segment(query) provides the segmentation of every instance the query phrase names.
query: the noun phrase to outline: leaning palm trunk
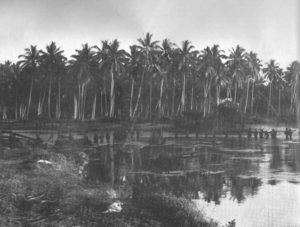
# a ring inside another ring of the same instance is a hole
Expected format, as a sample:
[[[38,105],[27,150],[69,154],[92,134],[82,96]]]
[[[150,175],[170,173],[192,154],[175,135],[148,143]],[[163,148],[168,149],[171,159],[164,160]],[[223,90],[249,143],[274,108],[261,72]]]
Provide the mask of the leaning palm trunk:
[[[33,83],[33,79],[32,77],[31,82],[30,89],[28,102],[28,106],[26,116],[25,118],[28,119],[30,110],[31,103],[32,97]]]
[[[247,111],[248,101],[249,91],[249,87],[250,81],[248,78],[247,87],[246,95],[245,106],[244,113],[248,112]]]
[[[134,118],[138,109],[139,104],[141,95],[142,86],[143,84],[145,71],[143,71],[140,85],[139,90],[139,91],[136,103],[132,117],[133,118]]]
[[[299,73],[296,78],[296,92],[297,90],[296,97],[296,106],[295,104],[297,112],[298,125],[298,128],[299,132],[298,130],[299,140],[300,138],[300,82]]]
[[[254,90],[255,82],[253,79],[252,88],[252,92],[251,97],[252,95],[251,100],[251,114],[253,114],[254,99]]]
[[[74,112],[73,117],[76,121],[78,118],[78,101],[75,94],[74,95]]]
[[[131,89],[130,100],[130,108],[129,106],[130,110],[129,108],[129,115],[131,119],[132,117],[133,111],[132,106],[133,96],[134,88],[134,84],[135,82],[133,78],[132,81]]]
[[[191,111],[193,111],[194,97],[194,87],[192,87],[191,98],[191,108],[190,106]]]
[[[164,80],[164,76],[161,81],[160,92],[160,96],[158,104],[158,107],[160,116],[164,115],[163,114],[162,103],[163,92]]]
[[[268,104],[267,112],[267,116],[269,116],[271,104],[271,100],[272,90],[272,84],[270,83],[269,95]]]
[[[96,92],[94,97],[92,110],[91,119],[91,120],[95,120],[96,118],[96,108],[97,96],[97,92]]]
[[[111,83],[110,98],[110,115],[109,113],[110,118],[113,118],[114,117],[115,103],[114,85],[114,79],[113,66],[111,66],[110,75],[111,73]]]
[[[44,91],[42,99],[40,96],[39,99],[37,112],[38,116],[41,116],[43,112],[43,105],[45,97],[45,93]]]
[[[280,117],[281,113],[281,90],[279,87],[278,96],[278,114]]]

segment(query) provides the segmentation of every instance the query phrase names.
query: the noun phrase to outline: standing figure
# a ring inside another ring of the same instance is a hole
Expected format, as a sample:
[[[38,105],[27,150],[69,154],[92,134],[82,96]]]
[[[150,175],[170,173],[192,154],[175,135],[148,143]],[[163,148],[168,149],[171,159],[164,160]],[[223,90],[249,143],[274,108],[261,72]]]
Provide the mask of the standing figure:
[[[110,137],[109,132],[106,132],[106,141],[108,145],[110,142]]]
[[[265,137],[267,140],[269,137],[269,132],[268,131],[264,131]]]
[[[277,131],[274,129],[272,129],[270,133],[271,134],[271,138],[274,139],[276,139],[277,135]]]
[[[289,129],[287,127],[285,131],[284,132],[284,133],[286,137],[286,140],[290,139],[289,138]]]
[[[95,132],[94,134],[94,138],[93,136],[94,144],[98,144],[98,139],[99,139],[97,134]]]
[[[254,138],[257,139],[258,135],[258,130],[256,128],[254,131]]]
[[[289,129],[288,132],[289,139],[292,140],[292,135],[293,133],[291,129]]]
[[[264,132],[263,129],[260,129],[259,131],[259,135],[260,139],[263,139]]]

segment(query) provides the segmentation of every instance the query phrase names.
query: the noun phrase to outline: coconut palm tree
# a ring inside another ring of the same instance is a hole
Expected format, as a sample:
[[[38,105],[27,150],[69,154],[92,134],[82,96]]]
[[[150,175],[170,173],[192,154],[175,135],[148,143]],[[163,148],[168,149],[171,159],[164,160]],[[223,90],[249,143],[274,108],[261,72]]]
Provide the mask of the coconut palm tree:
[[[284,77],[285,80],[290,87],[291,94],[290,97],[290,112],[294,112],[296,105],[295,106],[296,102],[297,92],[298,91],[297,86],[299,80],[300,70],[300,62],[298,61],[293,61],[287,68],[287,70]]]
[[[246,66],[245,53],[245,49],[238,45],[237,44],[236,48],[232,48],[228,57],[228,61],[226,62],[228,69],[229,73],[231,74],[232,80],[232,86],[234,86],[234,101],[236,104],[237,100],[237,92],[238,88],[242,87],[245,78]]]
[[[276,62],[275,60],[271,59],[269,63],[268,62],[265,68],[263,68],[263,72],[265,75],[265,76],[269,81],[269,93],[268,104],[267,111],[267,115],[268,117],[270,113],[270,109],[272,105],[271,103],[272,95],[272,87],[275,81],[279,76],[280,78],[281,70],[279,66]]]
[[[116,39],[110,43],[104,42],[102,43],[103,47],[102,49],[98,48],[98,55],[100,60],[99,67],[100,71],[103,68],[108,69],[110,74],[111,81],[110,92],[110,108],[109,117],[114,119],[115,115],[115,84],[116,76],[121,74],[121,72],[125,72],[125,70],[124,66],[126,61],[126,57],[128,57],[129,56],[127,52],[123,49],[119,49],[119,41]]]
[[[206,47],[205,49],[200,52],[200,57],[201,61],[200,66],[200,73],[202,76],[204,96],[204,101],[203,116],[205,117],[208,112],[209,108],[209,103],[208,98],[211,92],[211,90],[213,83],[213,81],[216,87],[216,96],[217,104],[219,103],[221,86],[227,81],[225,77],[224,69],[224,65],[221,60],[225,58],[224,51],[220,50],[218,45],[215,45],[210,48],[211,47]]]
[[[26,119],[28,119],[30,111],[31,103],[32,99],[32,95],[34,79],[37,77],[38,73],[38,69],[40,61],[40,50],[37,49],[37,46],[32,46],[31,44],[30,48],[26,48],[25,50],[25,54],[17,56],[22,60],[18,61],[18,65],[20,65],[21,69],[26,71],[30,76],[30,81],[31,79],[30,86],[28,100],[28,104],[24,106],[22,104],[21,111]]]
[[[56,109],[56,118],[59,119],[61,114],[60,105],[61,93],[60,95],[61,91],[60,77],[64,70],[65,67],[66,57],[62,55],[64,51],[60,49],[60,48],[56,46],[55,42],[51,42],[50,44],[46,46],[46,51],[41,50],[41,67],[47,76],[49,78],[47,78],[49,82],[48,91],[48,117],[51,118],[51,104],[52,84],[54,79],[56,79],[58,84],[57,83],[58,91]]]
[[[192,58],[193,54],[197,54],[197,52],[192,50],[195,48],[191,43],[189,40],[186,40],[182,42],[182,46],[181,47],[177,49],[179,60],[178,70],[181,72],[182,76],[182,90],[180,104],[179,109],[178,109],[180,114],[182,115],[185,111],[186,105],[186,77],[188,76],[192,63]]]
[[[141,90],[143,85],[145,74],[148,78],[149,75],[150,92],[149,97],[149,108],[148,112],[151,118],[152,108],[151,110],[152,104],[152,79],[153,73],[152,73],[156,68],[157,55],[158,55],[160,50],[159,45],[158,46],[159,41],[152,41],[152,37],[153,35],[149,33],[146,33],[146,35],[144,39],[140,38],[138,40],[139,45],[136,45],[137,48],[141,55],[141,59],[143,70],[141,77],[141,82],[137,100],[136,104],[134,109],[133,116],[134,117],[137,111],[139,104],[141,94]]]
[[[172,68],[172,60],[174,49],[173,50],[174,44],[168,39],[164,39],[162,42],[161,53],[159,57],[159,64],[156,66],[159,73],[161,77],[160,82],[160,88],[159,99],[157,105],[160,117],[164,116],[163,115],[163,94],[165,83],[166,79],[167,81],[167,76],[170,72]]]
[[[245,108],[244,112],[246,113],[247,109],[248,99],[249,89],[249,85],[251,79],[252,82],[251,101],[251,114],[253,113],[254,97],[254,90],[255,84],[258,79],[260,75],[260,71],[262,66],[261,61],[257,58],[257,54],[251,51],[250,52],[245,54],[246,63],[249,75],[247,83],[247,92],[246,99]]]
[[[96,71],[97,65],[96,56],[95,58],[95,53],[90,46],[87,43],[82,45],[82,49],[76,51],[77,54],[71,56],[73,59],[69,61],[71,70],[76,76],[77,86],[77,90],[78,92],[76,97],[76,93],[75,91],[74,98],[74,119],[83,120],[85,119],[85,112],[86,98],[87,86]]]

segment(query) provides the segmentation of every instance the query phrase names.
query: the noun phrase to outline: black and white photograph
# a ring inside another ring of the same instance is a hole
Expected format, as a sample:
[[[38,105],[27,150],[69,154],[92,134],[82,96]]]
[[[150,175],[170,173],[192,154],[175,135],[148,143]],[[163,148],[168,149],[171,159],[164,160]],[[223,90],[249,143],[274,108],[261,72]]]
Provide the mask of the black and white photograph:
[[[33,0],[0,0],[0,227],[300,227],[300,1],[296,0]]]

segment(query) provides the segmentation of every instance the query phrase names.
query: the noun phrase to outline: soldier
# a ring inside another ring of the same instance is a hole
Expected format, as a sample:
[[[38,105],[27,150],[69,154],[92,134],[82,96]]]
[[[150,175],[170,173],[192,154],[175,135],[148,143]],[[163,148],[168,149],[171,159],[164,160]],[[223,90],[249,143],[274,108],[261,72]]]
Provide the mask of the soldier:
[[[285,131],[284,132],[284,133],[286,137],[286,140],[290,139],[289,138],[289,129],[287,127]]]
[[[274,129],[272,129],[270,133],[271,134],[271,138],[274,139],[276,139],[277,135],[277,131]]]
[[[263,139],[264,132],[263,129],[260,129],[259,131],[259,135],[260,139]]]
[[[269,137],[269,132],[268,131],[264,131],[265,137],[267,140]]]
[[[289,139],[292,140],[292,135],[293,133],[291,129],[289,129],[288,132]]]

